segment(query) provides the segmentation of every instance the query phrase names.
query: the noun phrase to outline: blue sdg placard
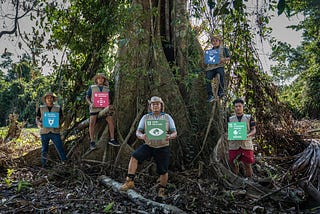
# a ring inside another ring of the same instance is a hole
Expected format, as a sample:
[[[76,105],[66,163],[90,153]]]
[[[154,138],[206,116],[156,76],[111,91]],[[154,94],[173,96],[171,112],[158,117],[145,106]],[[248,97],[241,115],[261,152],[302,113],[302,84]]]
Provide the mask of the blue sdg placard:
[[[205,50],[205,55],[204,53],[205,60],[205,64],[218,64],[220,61],[219,49],[211,49],[209,50]]]
[[[59,126],[59,113],[57,112],[45,112],[44,115],[42,124],[44,128],[58,128]]]

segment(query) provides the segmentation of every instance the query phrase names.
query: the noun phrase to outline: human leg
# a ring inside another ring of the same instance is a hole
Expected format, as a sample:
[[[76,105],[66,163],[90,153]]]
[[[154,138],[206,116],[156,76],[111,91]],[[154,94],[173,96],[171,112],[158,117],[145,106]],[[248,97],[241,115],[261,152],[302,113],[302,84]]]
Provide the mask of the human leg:
[[[145,144],[143,144],[134,151],[131,157],[128,167],[128,172],[125,183],[120,187],[120,190],[126,191],[126,190],[134,188],[134,179],[138,164],[151,157],[151,151],[149,146]]]
[[[160,185],[160,186],[165,187],[166,187],[166,186],[168,182],[168,173],[166,173],[161,175],[160,176],[160,183],[159,181]]]
[[[135,175],[138,165],[138,160],[133,157],[131,157],[128,168],[128,172],[125,183],[120,187],[120,190],[125,191],[129,189],[135,188],[134,187],[134,179]]]
[[[241,160],[244,165],[244,176],[247,177],[252,177],[253,174],[252,165],[255,161],[254,158],[254,154],[253,150],[246,150],[242,149],[242,155],[240,160]]]
[[[216,69],[216,73],[219,74],[219,80],[218,95],[219,97],[223,97],[224,95],[224,74],[225,76],[224,68],[222,67],[220,67]]]
[[[157,166],[157,172],[160,176],[159,183],[158,197],[162,197],[161,198],[165,197],[165,191],[168,181],[168,169],[170,158],[170,150],[169,146],[166,147],[154,149],[153,154],[153,156]]]
[[[252,164],[244,163],[244,171],[245,177],[252,177],[253,173],[252,166]]]
[[[90,149],[94,149],[96,148],[95,139],[94,130],[97,118],[97,114],[90,114],[89,127],[90,144]]]
[[[50,138],[49,138],[48,134],[41,134],[41,141],[42,145],[41,154],[41,164],[44,168],[46,166],[47,158],[48,150],[49,142]]]
[[[89,127],[89,131],[90,141],[93,142],[95,140],[94,129],[96,123],[97,117],[97,115],[90,115]]]
[[[67,159],[65,152],[63,148],[63,142],[62,142],[60,134],[55,134],[51,133],[51,138],[54,144],[59,156],[61,160],[62,161],[68,160]]]
[[[108,122],[108,126],[110,137],[110,139],[108,143],[113,146],[120,146],[120,145],[116,139],[115,138],[115,133],[114,135],[115,129],[115,127],[113,117],[110,115],[109,114],[106,118],[107,124]]]
[[[115,130],[114,125],[113,117],[110,115],[109,114],[106,118],[106,120],[108,124],[109,131],[110,137],[110,139],[115,139],[114,134],[114,128]]]
[[[232,170],[237,176],[239,173],[239,159],[241,155],[241,151],[237,150],[229,150],[229,162]]]
[[[215,99],[214,98],[212,90],[212,86],[211,81],[212,80],[214,76],[214,71],[212,70],[208,70],[210,71],[206,71],[206,88],[208,96],[208,100],[206,101],[211,102]]]

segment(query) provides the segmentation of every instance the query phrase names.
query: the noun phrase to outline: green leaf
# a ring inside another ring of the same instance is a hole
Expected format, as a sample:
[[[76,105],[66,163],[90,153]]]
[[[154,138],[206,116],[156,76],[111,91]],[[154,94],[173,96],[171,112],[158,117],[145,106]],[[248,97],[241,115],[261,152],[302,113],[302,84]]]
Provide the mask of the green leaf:
[[[240,11],[240,9],[241,9],[243,4],[242,0],[234,0],[233,4],[235,9],[235,10]]]
[[[114,202],[110,202],[104,209],[104,212],[109,213],[111,212],[114,204]]]
[[[279,0],[278,4],[277,5],[278,12],[278,16],[282,14],[283,13],[286,6],[286,4],[285,0]]]

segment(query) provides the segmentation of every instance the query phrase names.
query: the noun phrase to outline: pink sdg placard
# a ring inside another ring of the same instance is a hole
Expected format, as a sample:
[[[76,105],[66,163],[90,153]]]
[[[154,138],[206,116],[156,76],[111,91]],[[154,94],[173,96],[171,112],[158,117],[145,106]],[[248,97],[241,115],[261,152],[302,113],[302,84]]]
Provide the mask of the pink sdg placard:
[[[109,93],[107,92],[94,92],[94,107],[107,107],[109,104]]]

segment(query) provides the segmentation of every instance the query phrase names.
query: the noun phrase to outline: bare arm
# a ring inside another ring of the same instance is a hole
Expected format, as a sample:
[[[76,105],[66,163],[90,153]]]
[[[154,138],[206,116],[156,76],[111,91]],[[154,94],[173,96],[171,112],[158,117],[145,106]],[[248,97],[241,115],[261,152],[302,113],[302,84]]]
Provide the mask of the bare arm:
[[[256,126],[253,126],[251,130],[248,134],[247,137],[254,137],[254,136],[256,132]]]
[[[86,101],[90,106],[92,103],[90,97],[86,95]]]
[[[145,140],[146,138],[146,134],[143,133],[139,130],[137,130],[136,133],[137,138],[140,139]]]
[[[166,140],[175,139],[177,136],[177,131],[173,131],[169,134],[167,134],[166,139]]]

